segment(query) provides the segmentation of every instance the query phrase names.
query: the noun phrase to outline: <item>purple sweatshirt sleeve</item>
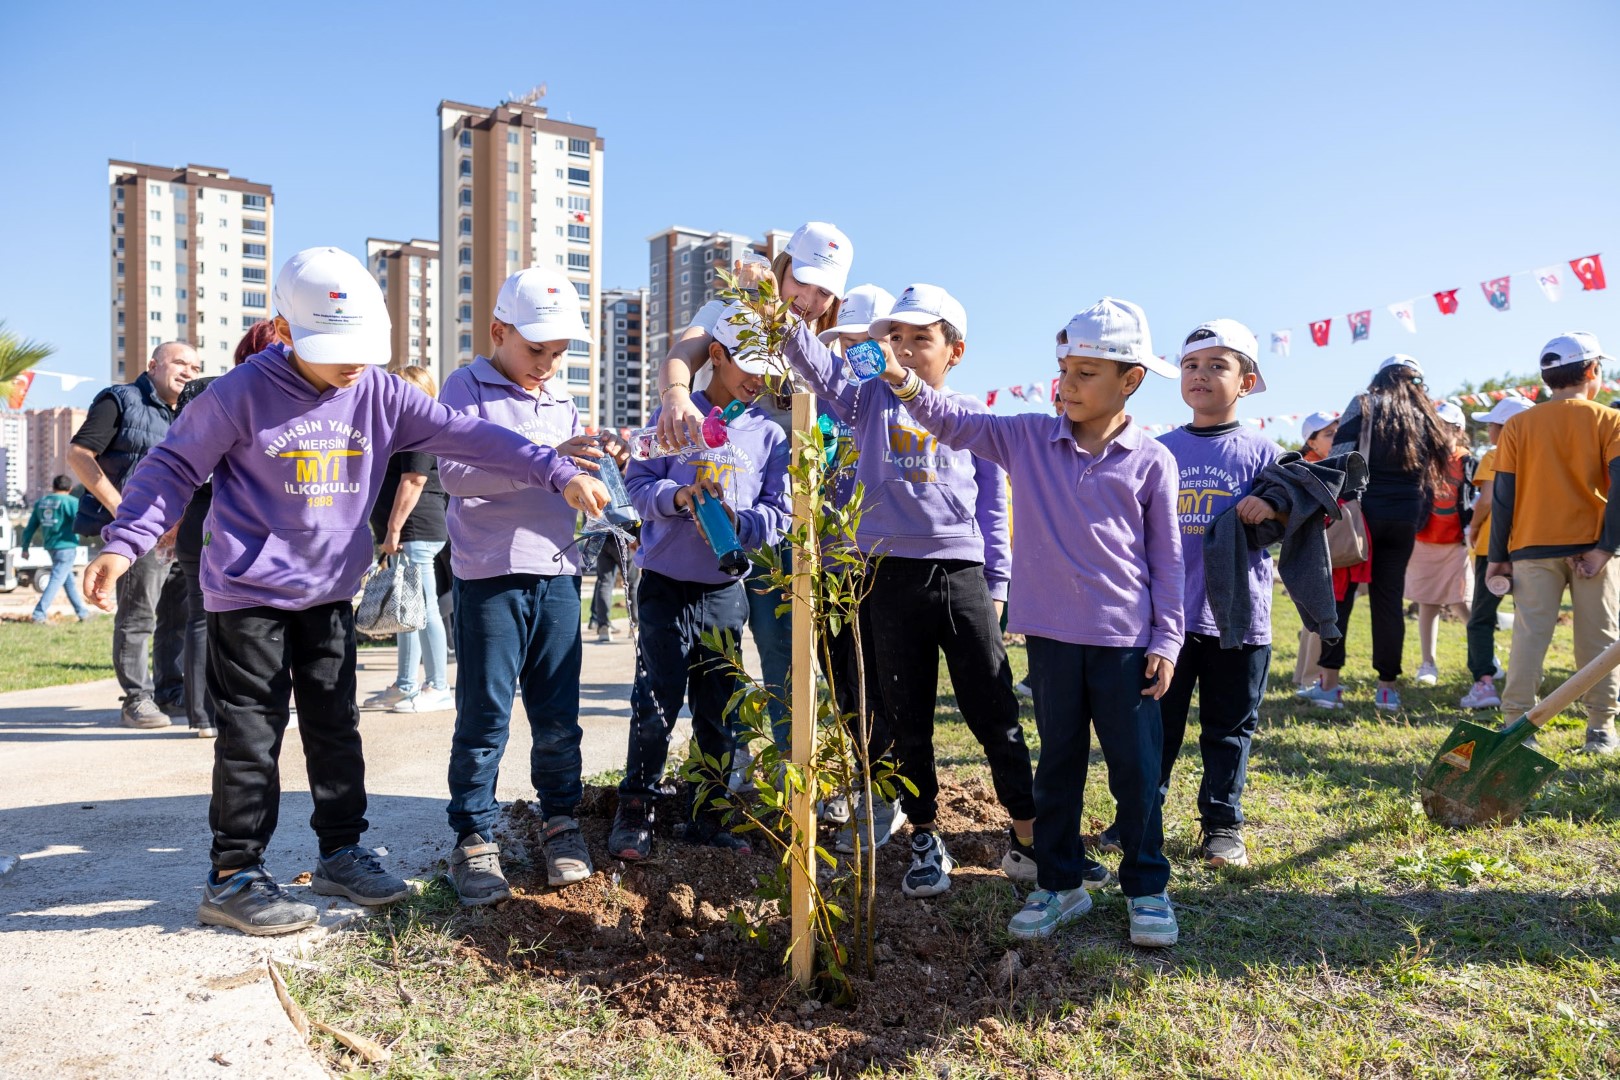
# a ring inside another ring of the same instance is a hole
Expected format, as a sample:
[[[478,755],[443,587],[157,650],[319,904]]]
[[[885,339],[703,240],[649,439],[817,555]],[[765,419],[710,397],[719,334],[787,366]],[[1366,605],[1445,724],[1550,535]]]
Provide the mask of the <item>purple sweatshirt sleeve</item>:
[[[147,553],[168,529],[179,522],[196,489],[214,472],[219,462],[242,435],[233,417],[221,407],[221,395],[203,395],[192,400],[172,425],[163,441],[143,458],[125,486],[117,518],[103,529],[104,551],[134,560]]]
[[[834,354],[811,333],[807,325],[801,322],[788,336],[784,345],[784,354],[788,361],[810,384],[815,394],[835,417],[846,423],[852,423],[861,384],[850,377],[843,359]]]
[[[976,465],[975,476],[978,492],[975,515],[985,546],[984,574],[993,600],[1006,601],[1011,577],[1011,556],[1008,527],[1006,471],[986,457],[979,456]]]
[[[1148,652],[1175,663],[1184,640],[1185,619],[1183,605],[1184,581],[1177,503],[1179,473],[1173,457],[1165,450],[1160,461],[1153,465],[1144,489],[1147,499],[1143,509],[1146,557],[1152,610]]]
[[[677,458],[668,455],[645,460],[632,460],[624,475],[625,485],[633,506],[643,518],[678,518],[687,516],[685,512],[676,508],[673,498],[681,486],[667,476],[669,467]]]
[[[449,495],[459,497],[488,497],[512,492],[526,486],[518,481],[469,465],[447,459],[439,462],[440,483]],[[459,414],[475,414],[479,404],[474,392],[475,379],[453,376],[445,381],[439,399],[442,404]]]
[[[534,485],[559,494],[581,470],[571,460],[510,430],[477,417],[458,413],[400,381],[395,403],[400,413],[393,451],[420,450],[476,469],[522,486]],[[441,482],[446,466],[441,462]]]
[[[951,400],[949,396],[924,384],[915,397],[905,404],[910,415],[943,444],[957,450],[968,450],[1004,469],[1009,468],[1022,427],[1015,417],[999,417],[986,412],[973,411]],[[1005,537],[1005,511],[1001,533]],[[987,547],[992,534],[985,532]],[[989,566],[989,553],[987,549],[987,570]]]
[[[745,550],[755,550],[774,546],[779,543],[791,515],[791,507],[787,490],[787,472],[789,464],[789,445],[784,437],[773,445],[761,478],[761,487],[755,507],[744,509],[736,508],[738,541]]]

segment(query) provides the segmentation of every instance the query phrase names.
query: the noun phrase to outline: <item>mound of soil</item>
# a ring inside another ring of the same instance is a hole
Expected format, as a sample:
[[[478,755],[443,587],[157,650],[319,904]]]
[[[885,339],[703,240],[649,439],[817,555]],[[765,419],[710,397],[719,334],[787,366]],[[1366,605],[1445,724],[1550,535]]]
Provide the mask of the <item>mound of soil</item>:
[[[538,811],[526,802],[512,805],[502,840],[509,853],[526,848],[528,860],[510,869],[515,899],[468,919],[466,944],[499,968],[596,985],[638,1035],[672,1034],[715,1051],[734,1076],[757,1077],[852,1074],[871,1064],[896,1063],[965,1027],[978,1027],[983,1037],[996,1038],[1001,1028],[995,1016],[1015,1004],[1046,1011],[1066,1000],[1064,983],[1072,974],[1066,956],[1043,943],[1011,952],[988,939],[1018,903],[1012,883],[998,869],[1007,844],[1007,818],[987,783],[953,784],[942,776],[939,824],[958,865],[951,891],[930,900],[905,899],[898,887],[908,859],[904,837],[879,850],[875,979],[856,972],[853,1007],[829,1006],[798,993],[782,963],[788,940],[786,913],[773,915],[767,944],[746,943],[726,918],[736,908],[759,913],[758,880],[777,855],[757,838],[753,856],[682,843],[665,820],[650,861],[633,865],[606,857],[606,841],[617,799],[613,789],[588,789],[579,816],[598,870],[592,879],[556,890],[545,886]]]

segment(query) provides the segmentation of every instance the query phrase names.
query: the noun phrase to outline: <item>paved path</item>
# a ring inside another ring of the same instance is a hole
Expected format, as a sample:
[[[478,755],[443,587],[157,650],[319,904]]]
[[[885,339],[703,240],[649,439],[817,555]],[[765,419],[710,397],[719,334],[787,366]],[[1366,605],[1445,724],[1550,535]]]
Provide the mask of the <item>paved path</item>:
[[[213,744],[183,730],[137,731],[118,726],[116,683],[105,682],[0,694],[0,856],[21,855],[20,863],[0,879],[0,1073],[8,1077],[321,1077],[325,1074],[286,1020],[262,971],[265,955],[296,956],[355,909],[321,899],[323,927],[285,938],[259,939],[196,925],[195,913],[208,860],[207,807]],[[368,843],[389,848],[389,866],[416,875],[441,859],[450,840],[443,804],[452,714],[409,715],[367,711],[362,715],[370,794]],[[634,650],[622,634],[613,644],[586,643],[582,697],[585,775],[622,767]],[[284,744],[282,817],[266,862],[283,883],[312,866],[316,847],[307,823],[311,807],[296,730]],[[531,744],[525,723],[514,725],[498,793],[503,800],[532,796],[525,766]],[[359,674],[362,697],[393,681],[394,650],[365,649]]]

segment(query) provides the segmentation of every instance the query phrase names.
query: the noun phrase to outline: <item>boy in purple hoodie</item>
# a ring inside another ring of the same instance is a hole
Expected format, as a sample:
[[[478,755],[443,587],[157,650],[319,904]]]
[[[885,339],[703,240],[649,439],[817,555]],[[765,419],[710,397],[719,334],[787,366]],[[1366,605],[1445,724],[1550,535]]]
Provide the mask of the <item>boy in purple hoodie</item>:
[[[625,475],[626,488],[643,521],[636,561],[642,571],[637,593],[640,634],[625,771],[608,846],[613,857],[634,861],[647,858],[669,742],[684,698],[690,704],[693,735],[702,754],[725,763],[735,748],[725,713],[739,682],[722,657],[703,644],[702,635],[716,630],[739,640],[749,610],[742,580],[720,569],[714,552],[693,515],[694,499],[718,499],[732,518],[741,548],[755,551],[778,543],[791,515],[786,488],[789,446],[782,428],[753,402],[763,391],[767,360],[739,339],[744,308],[733,303],[721,315],[709,351],[714,374],[707,390],[692,393],[693,404],[703,412],[741,402],[749,406],[729,422],[727,443],[631,463]],[[724,828],[718,808],[699,805],[685,835],[688,840],[749,853],[749,843]]]
[[[1173,378],[1174,370],[1153,354],[1145,316],[1137,305],[1107,298],[1073,318],[1058,339],[1063,414],[988,415],[951,400],[891,358],[883,377],[919,424],[944,442],[1001,464],[1012,474],[1015,530],[1009,630],[1026,634],[1041,755],[1034,782],[1037,888],[1008,926],[1019,937],[1047,936],[1091,910],[1088,889],[1108,883],[1108,872],[1085,854],[1080,832],[1092,727],[1104,752],[1124,850],[1118,875],[1129,911],[1130,941],[1141,946],[1169,946],[1177,940],[1178,928],[1168,895],[1158,786],[1163,732],[1157,704],[1171,683],[1183,636],[1181,551],[1176,519],[1177,476],[1174,459],[1161,444],[1146,438],[1124,410],[1148,370]]]
[[[333,247],[300,251],[282,267],[274,287],[277,342],[220,378],[189,406],[128,485],[117,518],[102,531],[106,546],[85,574],[86,592],[107,608],[115,581],[181,517],[195,488],[212,473],[214,497],[205,525],[200,581],[208,614],[209,682],[219,716],[210,821],[215,840],[198,920],[257,935],[286,933],[315,924],[318,912],[282,889],[263,866],[263,853],[277,822],[280,792],[278,761],[291,696],[297,703],[320,849],[312,891],[375,906],[402,899],[409,890],[358,840],[367,827],[363,753],[358,728],[352,598],[373,555],[367,517],[392,453],[419,449],[562,493],[574,507],[596,513],[608,501],[604,486],[558,454],[493,424],[455,413],[382,369],[390,355],[389,319],[376,283],[358,259]]]
[[[962,717],[983,747],[997,797],[1013,819],[1002,870],[1015,880],[1034,881],[1032,772],[999,621],[1010,579],[1004,475],[1001,466],[922,430],[894,389],[879,379],[856,383],[843,363],[802,324],[788,339],[785,354],[833,414],[853,427],[858,456],[855,479],[865,487],[864,511],[856,537],[859,550],[875,559],[861,613],[877,658],[875,678],[895,740],[896,770],[918,790],[900,795],[902,809],[912,823],[911,863],[900,885],[906,897],[930,897],[948,890],[955,864],[935,830],[938,790],[933,745],[939,654],[944,652]],[[917,284],[905,289],[886,316],[872,321],[868,333],[899,357],[898,362],[960,409],[986,411],[981,403],[944,387],[945,377],[965,353],[966,315],[963,306],[938,285]]]

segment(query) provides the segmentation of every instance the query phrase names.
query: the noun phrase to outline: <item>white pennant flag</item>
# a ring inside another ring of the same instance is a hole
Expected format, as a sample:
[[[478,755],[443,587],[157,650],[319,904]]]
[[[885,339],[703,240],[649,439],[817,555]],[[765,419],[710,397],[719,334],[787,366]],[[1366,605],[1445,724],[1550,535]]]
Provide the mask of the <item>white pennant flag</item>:
[[[1038,384],[1032,383],[1025,388],[1025,393],[1028,400],[1045,400],[1045,389]]]
[[[1558,302],[1561,298],[1561,278],[1559,266],[1546,266],[1538,269],[1534,272],[1539,285],[1549,302]]]
[[[1271,352],[1286,357],[1290,356],[1291,346],[1291,329],[1271,331]]]
[[[1388,310],[1401,326],[1411,333],[1416,333],[1415,320],[1415,300],[1410,300],[1388,305]]]

